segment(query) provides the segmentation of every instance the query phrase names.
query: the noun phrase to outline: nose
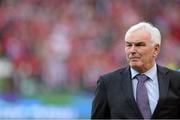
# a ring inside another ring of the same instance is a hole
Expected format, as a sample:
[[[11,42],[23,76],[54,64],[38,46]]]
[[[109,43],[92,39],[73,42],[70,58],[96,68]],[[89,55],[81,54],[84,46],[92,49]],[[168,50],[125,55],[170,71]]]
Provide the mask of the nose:
[[[136,46],[134,45],[132,45],[129,50],[131,54],[132,53],[135,53],[136,51]]]

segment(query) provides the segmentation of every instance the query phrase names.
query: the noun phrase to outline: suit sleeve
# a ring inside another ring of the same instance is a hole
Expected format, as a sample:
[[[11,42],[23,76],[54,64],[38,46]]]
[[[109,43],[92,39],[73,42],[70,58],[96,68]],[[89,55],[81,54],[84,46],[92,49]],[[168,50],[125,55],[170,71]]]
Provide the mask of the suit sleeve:
[[[99,119],[110,118],[110,109],[108,105],[107,92],[107,90],[105,86],[104,79],[103,81],[102,77],[100,77],[97,83],[97,87],[95,93],[95,97],[92,103],[91,119]]]

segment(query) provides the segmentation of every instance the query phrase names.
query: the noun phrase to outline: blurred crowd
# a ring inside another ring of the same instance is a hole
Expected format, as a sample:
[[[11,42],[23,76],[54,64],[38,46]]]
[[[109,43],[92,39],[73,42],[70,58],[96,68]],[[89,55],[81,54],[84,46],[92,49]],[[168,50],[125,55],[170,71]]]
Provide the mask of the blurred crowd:
[[[39,88],[48,90],[57,89],[80,90],[78,89],[89,90],[94,90],[98,76],[114,69],[127,65],[124,52],[124,35],[127,29],[132,25],[141,21],[151,22],[160,29],[162,36],[162,42],[161,53],[158,59],[158,63],[174,69],[178,69],[180,65],[180,54],[178,54],[180,42],[180,0],[0,0],[0,85],[1,91],[8,92],[18,91],[20,93],[29,94]]]

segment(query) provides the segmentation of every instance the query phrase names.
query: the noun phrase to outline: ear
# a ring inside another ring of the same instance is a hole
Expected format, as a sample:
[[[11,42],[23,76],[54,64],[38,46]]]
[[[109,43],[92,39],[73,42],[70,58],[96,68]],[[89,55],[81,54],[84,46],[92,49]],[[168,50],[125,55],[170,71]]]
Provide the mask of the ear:
[[[160,50],[160,45],[159,44],[155,44],[154,47],[154,56],[157,56],[159,54]]]

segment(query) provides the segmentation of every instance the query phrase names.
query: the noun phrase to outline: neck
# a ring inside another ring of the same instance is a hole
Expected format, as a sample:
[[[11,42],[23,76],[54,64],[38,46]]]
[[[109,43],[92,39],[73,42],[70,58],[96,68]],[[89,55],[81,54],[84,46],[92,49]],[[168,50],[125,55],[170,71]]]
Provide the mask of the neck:
[[[145,67],[133,68],[134,69],[140,73],[141,74],[146,72],[154,66],[155,62],[154,63],[150,65]]]

